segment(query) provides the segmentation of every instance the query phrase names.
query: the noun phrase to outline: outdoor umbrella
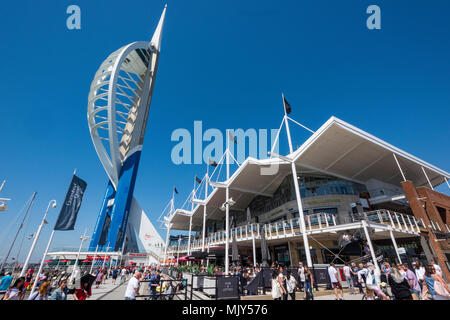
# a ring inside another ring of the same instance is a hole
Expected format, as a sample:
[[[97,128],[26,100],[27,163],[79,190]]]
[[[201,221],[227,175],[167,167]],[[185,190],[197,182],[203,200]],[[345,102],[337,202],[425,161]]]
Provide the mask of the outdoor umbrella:
[[[265,234],[264,229],[263,232],[261,234],[261,247],[262,263],[262,267],[267,267],[268,265],[268,261],[267,263],[268,258],[268,254],[269,254],[267,245],[265,237]]]
[[[232,245],[232,257],[233,265],[235,265],[236,267],[238,260],[239,262],[239,256],[237,243],[236,238],[237,237],[233,236]]]

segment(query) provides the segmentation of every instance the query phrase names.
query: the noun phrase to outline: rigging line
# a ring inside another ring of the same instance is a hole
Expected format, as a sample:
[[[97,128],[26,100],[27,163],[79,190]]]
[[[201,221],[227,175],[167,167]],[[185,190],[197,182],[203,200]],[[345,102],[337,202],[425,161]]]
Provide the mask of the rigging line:
[[[234,161],[238,166],[239,168],[240,166],[239,162],[235,159],[235,158],[231,152],[229,152],[230,155]]]
[[[213,172],[209,178],[211,179],[209,179],[211,182],[213,175],[214,177],[214,174],[219,166],[219,165],[223,159],[225,155],[225,153],[223,153],[223,154],[219,160],[218,164],[213,171]],[[208,164],[209,166],[209,163]]]
[[[306,130],[314,134],[315,132],[307,127],[301,124],[293,119],[289,117],[286,118],[292,121]]]
[[[10,234],[13,230],[12,226],[16,224],[21,216],[23,212],[28,205],[28,204],[31,199],[31,196],[30,198],[24,205],[17,215],[15,219],[8,225],[7,229],[3,229],[5,230],[9,230],[9,232],[7,233],[5,233],[4,238],[2,242],[3,244],[9,236]]]
[[[276,145],[278,142],[280,133],[285,120],[284,116],[283,119],[279,128],[277,132],[277,133],[273,146],[272,144],[270,158],[274,157],[273,156],[272,154],[274,150]]]

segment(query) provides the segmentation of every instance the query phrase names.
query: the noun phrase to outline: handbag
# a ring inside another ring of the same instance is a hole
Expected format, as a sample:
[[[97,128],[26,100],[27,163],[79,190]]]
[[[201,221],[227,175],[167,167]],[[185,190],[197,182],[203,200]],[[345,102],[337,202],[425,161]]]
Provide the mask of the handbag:
[[[445,297],[450,298],[450,294],[440,281],[435,281],[434,286],[435,293],[440,296],[441,296]]]

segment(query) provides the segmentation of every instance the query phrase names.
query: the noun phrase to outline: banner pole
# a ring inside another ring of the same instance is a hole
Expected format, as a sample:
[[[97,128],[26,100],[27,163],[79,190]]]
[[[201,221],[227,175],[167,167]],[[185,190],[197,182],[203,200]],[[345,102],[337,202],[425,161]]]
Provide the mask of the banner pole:
[[[24,276],[28,266],[30,260],[38,240],[43,227],[47,223],[46,218],[51,204],[54,203],[53,207],[55,208],[56,206],[56,202],[55,200],[51,200],[48,205],[48,206],[36,233],[31,247],[28,254],[24,264],[23,265],[20,277]]]
[[[31,297],[35,291],[37,283],[39,279],[39,275],[41,274],[45,260],[46,257],[50,246],[55,233],[55,230],[53,229],[49,240],[43,256],[41,261],[39,269],[35,278],[35,279],[30,295]]]
[[[96,248],[93,260],[92,259],[92,263],[91,265],[90,272],[88,273],[92,274],[93,269],[95,262],[98,248],[98,244],[96,247]]]

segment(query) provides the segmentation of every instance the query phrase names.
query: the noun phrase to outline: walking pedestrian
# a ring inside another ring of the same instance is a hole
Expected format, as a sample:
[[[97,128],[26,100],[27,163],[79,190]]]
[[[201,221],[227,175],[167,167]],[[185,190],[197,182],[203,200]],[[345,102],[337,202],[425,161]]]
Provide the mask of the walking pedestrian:
[[[65,279],[61,279],[63,280],[60,280],[59,286],[58,288],[54,290],[49,298],[49,300],[66,300],[67,298],[67,291],[68,293],[67,284],[67,280]]]
[[[338,273],[333,262],[332,262],[328,268],[328,272],[332,286],[333,287],[336,298],[335,300],[344,300],[344,296],[343,289],[342,285],[339,279]],[[340,290],[341,298],[338,297],[338,289]]]
[[[96,278],[96,288],[99,288],[99,285],[102,283],[104,275],[103,274],[103,270],[100,270],[97,275]]]
[[[433,300],[450,300],[450,296],[449,289],[446,283],[439,274],[438,276],[433,264],[426,267],[425,282],[426,286],[429,293],[430,293]]]
[[[112,284],[115,285],[118,274],[118,270],[117,267],[114,267],[112,271]]]
[[[283,268],[284,267],[280,266],[278,268],[278,281],[280,285],[280,287],[282,291],[282,296],[284,301],[286,301],[288,296],[288,294],[286,288],[286,278],[283,273]]]
[[[304,267],[302,262],[299,262],[298,270],[299,286],[300,291],[302,292],[304,291],[305,279]]]
[[[125,268],[122,268],[121,272],[120,283],[121,284],[125,282],[126,280],[126,274],[127,272]]]
[[[136,296],[139,295],[139,290],[141,273],[138,271],[137,270],[133,277],[129,280],[125,294],[125,300],[136,300]]]
[[[346,281],[348,285],[349,291],[350,294],[354,294],[354,285],[352,275],[352,271],[347,262],[346,264],[345,262],[343,270]]]
[[[271,286],[271,290],[272,298],[275,300],[281,300],[282,292],[280,284],[278,278],[278,273],[275,271],[273,271],[272,276]]]
[[[13,281],[12,272],[8,271],[10,272],[6,272],[6,273],[0,280],[0,294],[2,294],[6,293],[12,282]]]
[[[287,293],[290,295],[292,300],[295,300],[296,289],[298,285],[298,283],[296,279],[291,275],[291,270],[288,270],[287,273],[285,282],[286,284]]]
[[[48,280],[46,280],[40,285],[38,291],[34,292],[28,299],[29,300],[48,300],[49,289],[51,282]]]
[[[305,266],[304,268],[305,276],[305,300],[314,300],[313,291],[314,282],[314,278],[311,271],[310,271],[309,267]]]
[[[425,277],[425,272],[426,272],[425,268],[422,263],[418,260],[417,259],[415,266],[415,272],[417,279],[419,283],[420,289],[423,290],[424,281]]]
[[[388,277],[388,282],[395,300],[411,300],[413,299],[411,294],[410,287],[408,283],[408,282],[399,271],[397,267],[398,266],[393,265],[391,269],[391,272]]]
[[[420,285],[416,276],[415,273],[410,270],[408,265],[407,264],[403,264],[402,267],[406,274],[406,278],[411,289],[411,294],[415,296],[417,298],[415,299],[420,299],[421,293]]]
[[[26,289],[24,285],[25,283],[25,278],[23,277],[18,277],[20,278],[16,279],[13,285],[5,294],[3,298],[3,300],[23,300],[26,292]]]

